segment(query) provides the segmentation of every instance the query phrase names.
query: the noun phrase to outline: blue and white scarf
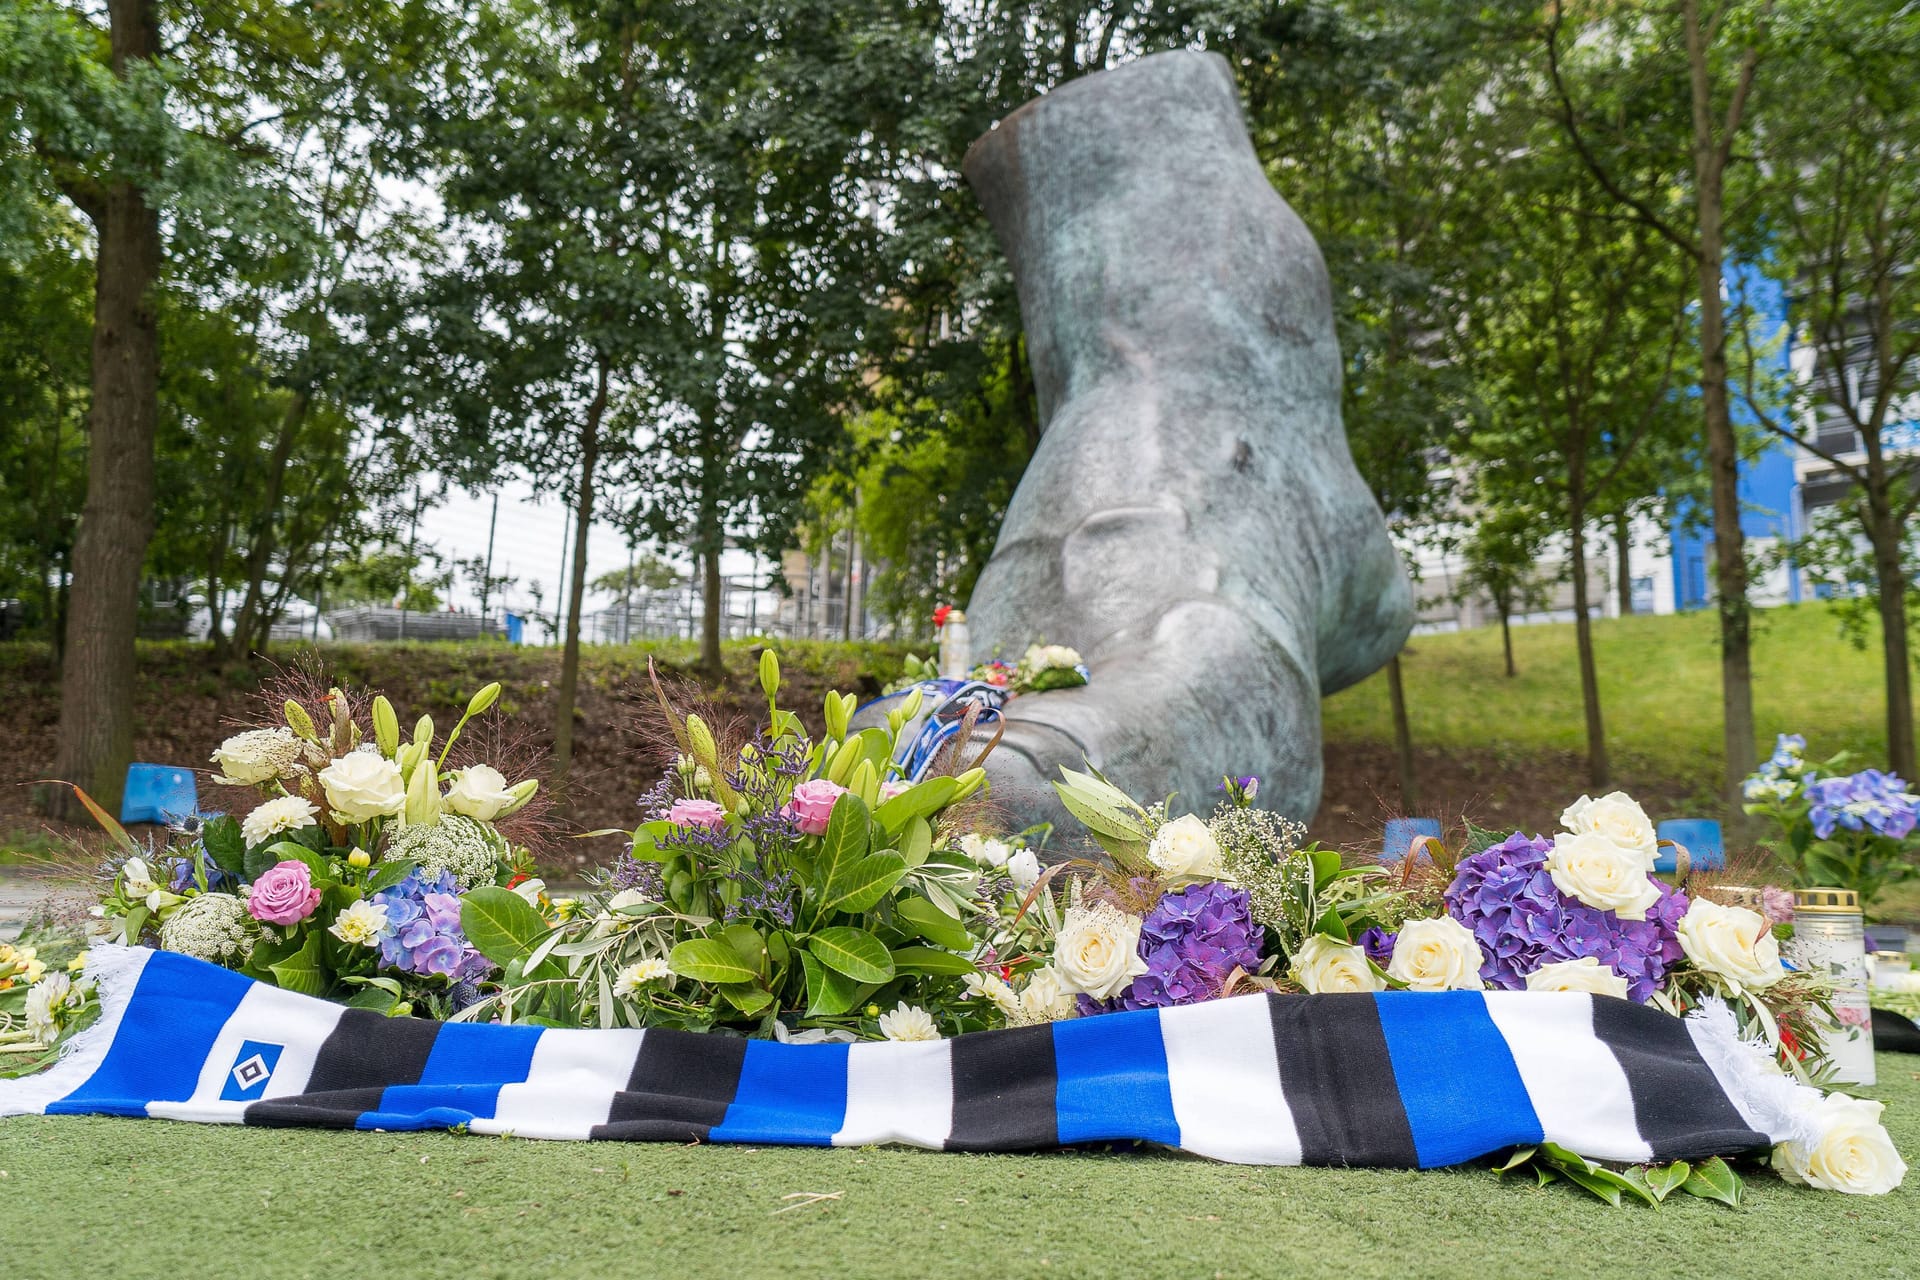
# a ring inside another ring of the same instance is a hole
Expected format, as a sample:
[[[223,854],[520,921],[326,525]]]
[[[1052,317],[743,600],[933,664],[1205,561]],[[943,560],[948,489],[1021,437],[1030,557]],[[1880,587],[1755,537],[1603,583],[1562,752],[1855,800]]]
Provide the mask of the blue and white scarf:
[[[925,1042],[799,1045],[666,1030],[572,1030],[390,1018],[281,990],[175,953],[101,946],[91,962],[104,1011],[51,1070],[0,1086],[0,1114],[104,1114],[214,1123],[380,1130],[466,1129],[532,1138],[855,1146],[884,1143],[963,1151],[1035,1150],[1077,1143],[1138,1140],[1238,1163],[1421,1167],[1448,1166],[1545,1138],[1595,1159],[1640,1162],[1740,1153],[1798,1137],[1814,1091],[1792,1083],[1754,1046],[1740,1042],[1724,1008],[1682,1020],[1626,1001],[1575,993],[1468,992],[1236,997],[1182,1008],[1121,1013]]]

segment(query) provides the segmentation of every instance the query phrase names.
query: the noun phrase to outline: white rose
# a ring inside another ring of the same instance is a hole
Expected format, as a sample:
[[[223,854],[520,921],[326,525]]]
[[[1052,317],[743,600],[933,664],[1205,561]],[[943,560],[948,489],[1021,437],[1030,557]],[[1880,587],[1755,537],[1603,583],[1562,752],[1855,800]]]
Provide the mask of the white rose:
[[[1147,859],[1168,878],[1218,879],[1223,873],[1221,851],[1210,830],[1198,816],[1189,814],[1162,825],[1151,840]]]
[[[1031,850],[1022,850],[1008,857],[1005,868],[1017,891],[1024,894],[1031,890],[1040,878],[1041,868],[1036,854]]]
[[[256,785],[273,781],[291,772],[301,756],[301,743],[287,727],[251,730],[228,737],[209,758],[220,768],[212,782],[228,785]]]
[[[1362,947],[1338,943],[1322,935],[1314,934],[1293,954],[1292,974],[1306,991],[1314,994],[1375,991],[1384,989],[1386,983],[1373,972]]]
[[[963,853],[979,865],[991,868],[1000,868],[1005,866],[1013,852],[1010,846],[999,840],[982,836],[976,833],[970,833],[961,837],[960,846]]]
[[[1139,917],[1124,914],[1104,901],[1092,907],[1072,907],[1065,914],[1055,940],[1054,965],[1064,990],[1104,1000],[1117,996],[1137,976],[1147,971],[1146,961],[1137,954],[1141,925]]]
[[[1687,958],[1702,971],[1718,976],[1748,989],[1763,989],[1778,981],[1785,973],[1771,929],[1764,917],[1748,908],[1722,905],[1703,898],[1694,898],[1675,932]]]
[[[243,838],[247,847],[254,848],[264,844],[277,835],[316,826],[317,809],[309,800],[299,796],[282,796],[262,803],[245,816],[241,824]]]
[[[1784,1179],[1827,1190],[1864,1195],[1887,1194],[1902,1184],[1906,1167],[1879,1120],[1884,1104],[1831,1093],[1811,1108],[1811,1118],[1821,1135],[1811,1148],[1797,1142],[1782,1143],[1774,1149],[1774,1165]]]
[[[1526,976],[1526,989],[1530,991],[1565,992],[1583,992],[1620,998],[1628,998],[1629,985],[1626,979],[1594,957],[1588,956],[1575,960],[1544,963]]]
[[[1568,832],[1575,834],[1595,834],[1606,838],[1622,848],[1641,855],[1646,869],[1651,871],[1657,858],[1658,839],[1653,825],[1640,805],[1623,792],[1617,791],[1596,800],[1583,795],[1563,812],[1561,820]]]
[[[1082,658],[1078,651],[1070,647],[1062,645],[1036,646],[1038,661],[1034,663],[1035,667],[1046,669],[1073,669],[1081,664]]]
[[[932,1017],[924,1008],[908,1005],[902,1000],[892,1011],[879,1015],[878,1026],[884,1037],[891,1041],[913,1042],[936,1041],[942,1038]]]
[[[453,812],[481,821],[492,822],[513,807],[517,797],[501,773],[486,764],[475,764],[460,770],[444,801]]]
[[[407,803],[406,790],[399,765],[371,751],[354,751],[333,761],[319,775],[329,806],[340,820],[357,823],[402,813]]]
[[[1023,1022],[1034,1024],[1063,1020],[1074,1017],[1078,1011],[1074,994],[1068,990],[1057,971],[1050,966],[1034,972],[1028,979],[1018,998],[1018,1009]]]
[[[1398,932],[1387,972],[1390,977],[1406,983],[1413,990],[1481,989],[1485,986],[1479,973],[1484,959],[1474,934],[1454,918],[1444,917],[1407,921]]]
[[[1648,874],[1648,864],[1637,851],[1619,844],[1609,836],[1590,831],[1577,834],[1557,834],[1546,864],[1556,889],[1582,903],[1600,910],[1613,910],[1621,920],[1643,921],[1647,910],[1659,902],[1660,892]]]

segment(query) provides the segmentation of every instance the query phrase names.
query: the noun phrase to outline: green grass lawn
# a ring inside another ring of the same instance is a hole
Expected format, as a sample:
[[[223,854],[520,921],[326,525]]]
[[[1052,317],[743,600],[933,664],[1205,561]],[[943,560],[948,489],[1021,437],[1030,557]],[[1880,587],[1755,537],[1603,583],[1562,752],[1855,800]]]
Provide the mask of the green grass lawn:
[[[1574,626],[1570,623],[1513,628],[1518,676],[1504,676],[1498,627],[1413,637],[1403,663],[1411,728],[1417,742],[1523,752],[1544,749],[1585,752]],[[1599,620],[1593,627],[1604,722],[1610,753],[1673,777],[1698,777],[1710,787],[1721,766],[1721,694],[1716,617],[1709,612]],[[1878,639],[1864,651],[1846,641],[1828,605],[1812,603],[1755,612],[1754,686],[1757,733],[1768,750],[1777,732],[1805,732],[1811,754],[1822,757],[1841,749],[1856,751],[1869,763],[1885,764],[1884,704]],[[1391,742],[1391,725],[1385,676],[1377,675],[1323,703],[1324,733],[1331,740]]]
[[[24,1118],[0,1122],[0,1273],[14,1280],[90,1275],[186,1277],[600,1277],[604,1276],[1085,1277],[1460,1277],[1777,1275],[1914,1276],[1915,1184],[1882,1199],[1809,1192],[1754,1172],[1742,1210],[1678,1196],[1661,1209],[1612,1209],[1560,1185],[1544,1188],[1477,1169],[1423,1173],[1235,1167],[1162,1154],[951,1155],[889,1149],[834,1151],[553,1143],[447,1135],[394,1135],[198,1127],[159,1121]],[[1888,1127],[1907,1158],[1920,1157],[1920,1059],[1881,1054],[1879,1097],[1889,1101]]]

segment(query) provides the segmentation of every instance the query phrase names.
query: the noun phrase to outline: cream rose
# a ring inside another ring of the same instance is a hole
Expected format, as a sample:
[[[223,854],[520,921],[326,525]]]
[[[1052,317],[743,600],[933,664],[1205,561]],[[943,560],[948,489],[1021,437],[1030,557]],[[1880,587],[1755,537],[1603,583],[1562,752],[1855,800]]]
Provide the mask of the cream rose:
[[[1609,836],[1591,831],[1574,834],[1558,834],[1546,865],[1556,888],[1586,905],[1603,910],[1613,910],[1621,920],[1643,921],[1647,910],[1659,901],[1659,890],[1648,874],[1648,864],[1637,851],[1620,845]]]
[[[1141,918],[1124,914],[1104,901],[1091,907],[1072,907],[1065,913],[1055,940],[1054,965],[1063,989],[1101,1000],[1112,999],[1130,984],[1133,978],[1147,971],[1146,961],[1137,954],[1141,925]]]
[[[1073,994],[1064,985],[1058,972],[1052,966],[1034,971],[1017,997],[1020,1020],[1028,1025],[1073,1018],[1077,1012],[1077,1004]]]
[[[1309,938],[1294,954],[1291,973],[1307,992],[1315,994],[1377,991],[1385,988],[1385,982],[1375,974],[1361,946],[1338,943],[1317,933]]]
[[[246,731],[229,737],[213,753],[211,760],[220,770],[211,781],[225,785],[256,785],[270,782],[291,773],[300,760],[301,744],[287,727]]]
[[[1620,998],[1628,998],[1629,985],[1626,979],[1608,966],[1604,965],[1595,957],[1589,956],[1573,960],[1544,963],[1526,976],[1526,990],[1531,991],[1560,992],[1582,992]]]
[[[1152,839],[1147,855],[1150,862],[1167,877],[1207,879],[1218,878],[1222,875],[1222,857],[1220,848],[1204,821],[1195,815],[1185,815],[1161,826]]]
[[[1687,958],[1701,970],[1749,989],[1762,989],[1778,981],[1786,973],[1779,959],[1777,943],[1765,918],[1749,908],[1720,905],[1704,898],[1694,898],[1675,932]]]
[[[445,803],[453,812],[481,821],[492,822],[515,807],[518,797],[501,773],[486,764],[475,764],[461,770],[446,795]]]
[[[356,823],[401,813],[406,806],[407,794],[399,765],[372,751],[354,751],[333,761],[319,776],[330,808],[340,820]]]
[[[1774,1148],[1774,1167],[1787,1180],[1826,1190],[1865,1195],[1887,1194],[1901,1185],[1906,1168],[1879,1119],[1884,1104],[1833,1093],[1813,1106],[1810,1117],[1821,1136],[1810,1148],[1798,1142],[1782,1143]]]
[[[1474,934],[1455,919],[1444,917],[1409,921],[1399,929],[1387,971],[1389,977],[1406,983],[1411,990],[1484,989],[1480,971],[1484,959]]]
[[[1592,834],[1604,837],[1621,848],[1642,856],[1646,870],[1651,871],[1657,858],[1658,841],[1654,826],[1638,803],[1621,790],[1596,799],[1583,795],[1563,812],[1561,820],[1567,831],[1575,835]]]

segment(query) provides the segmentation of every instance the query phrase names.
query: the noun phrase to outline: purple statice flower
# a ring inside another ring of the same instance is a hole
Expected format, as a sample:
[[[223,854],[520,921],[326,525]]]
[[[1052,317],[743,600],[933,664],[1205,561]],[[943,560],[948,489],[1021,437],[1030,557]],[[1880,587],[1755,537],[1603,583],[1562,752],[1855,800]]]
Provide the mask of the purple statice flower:
[[[607,884],[613,891],[638,890],[649,899],[660,900],[664,894],[664,883],[659,863],[633,858],[630,852],[623,852],[608,871]]]
[[[1376,926],[1363,931],[1358,941],[1369,959],[1383,968],[1390,963],[1398,935]]]
[[[1125,1010],[1190,1004],[1216,998],[1235,967],[1255,971],[1261,962],[1260,946],[1264,931],[1253,922],[1247,893],[1222,882],[1207,881],[1161,896],[1143,920],[1138,952],[1149,968],[1105,1008]]]
[[[428,880],[416,869],[395,885],[372,896],[375,904],[386,907],[387,930],[380,940],[381,963],[410,974],[444,976],[452,983],[475,981],[491,972],[494,965],[467,942],[460,923],[460,902],[454,877],[444,870]]]
[[[1914,796],[1909,793],[1908,784],[1897,776],[1870,769],[1849,776],[1823,778],[1808,785],[1807,792],[1812,805],[1809,815],[1816,836],[1823,840],[1832,838],[1836,830],[1867,831],[1893,839],[1903,839],[1914,831],[1917,819]]]
[[[1552,842],[1516,833],[1503,842],[1463,860],[1444,896],[1449,914],[1473,931],[1485,958],[1480,975],[1495,988],[1524,990],[1526,975],[1545,963],[1593,957],[1628,979],[1630,999],[1643,1004],[1657,991],[1667,971],[1683,954],[1675,931],[1689,904],[1686,895],[1656,882],[1660,897],[1642,922],[1620,920],[1615,913],[1591,908],[1559,892],[1545,866]]]
[[[753,915],[770,918],[783,926],[792,926],[795,914],[797,894],[794,878],[788,873],[782,872],[769,875],[762,884],[744,873],[735,877],[748,887],[736,904],[725,909],[724,918],[730,921]]]

